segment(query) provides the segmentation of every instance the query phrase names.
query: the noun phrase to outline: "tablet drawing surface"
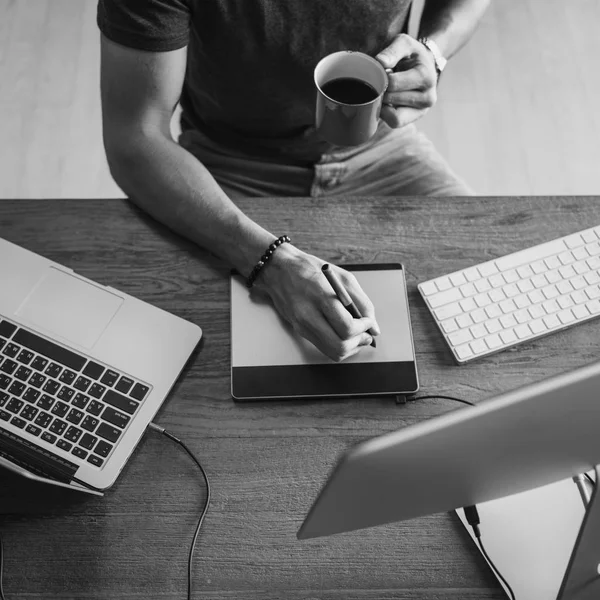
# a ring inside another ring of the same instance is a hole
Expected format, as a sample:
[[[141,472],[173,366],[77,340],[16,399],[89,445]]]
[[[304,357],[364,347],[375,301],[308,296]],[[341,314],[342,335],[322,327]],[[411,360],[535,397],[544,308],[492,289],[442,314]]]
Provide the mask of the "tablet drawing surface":
[[[376,317],[382,333],[376,339],[377,347],[365,346],[359,353],[338,364],[323,354],[310,342],[294,333],[292,329],[278,314],[268,299],[259,298],[248,290],[242,277],[238,275],[231,275],[232,395],[240,399],[248,398],[397,393],[415,391],[417,386],[415,357],[404,274],[401,264],[361,265],[346,268],[354,273],[363,289],[375,306]]]

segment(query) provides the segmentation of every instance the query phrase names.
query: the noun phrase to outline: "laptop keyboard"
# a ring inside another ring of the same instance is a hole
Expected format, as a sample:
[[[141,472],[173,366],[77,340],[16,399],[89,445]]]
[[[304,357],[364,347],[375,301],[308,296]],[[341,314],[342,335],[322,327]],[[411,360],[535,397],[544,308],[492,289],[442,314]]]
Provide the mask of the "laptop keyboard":
[[[0,320],[0,425],[4,420],[68,454],[71,461],[75,458],[101,468],[149,391],[149,386],[123,373],[95,362],[82,355],[39,336],[6,320]]]

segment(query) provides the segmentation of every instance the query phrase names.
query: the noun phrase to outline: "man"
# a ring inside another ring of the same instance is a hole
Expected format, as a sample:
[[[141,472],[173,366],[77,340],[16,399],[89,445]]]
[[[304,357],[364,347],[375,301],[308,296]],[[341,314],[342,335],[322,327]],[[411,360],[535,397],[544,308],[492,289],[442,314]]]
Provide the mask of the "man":
[[[471,193],[412,124],[435,104],[437,81],[445,60],[453,55],[471,35],[490,0],[426,0],[417,41],[405,33],[412,0],[98,0],[98,22],[101,32],[101,86],[104,143],[112,176],[133,202],[175,231],[223,258],[247,278],[254,270],[256,288],[270,297],[277,310],[297,332],[334,360],[344,360],[372,341],[369,331],[380,333],[372,305],[350,272],[334,268],[364,317],[354,320],[337,299],[320,271],[323,261],[285,242],[273,249],[266,264],[254,267],[277,236],[267,230],[247,217],[231,200],[240,196],[331,196],[350,192],[356,195],[462,195]],[[312,70],[323,56],[344,49],[361,51],[373,56],[390,70],[411,55],[411,68],[390,73],[378,132],[370,141],[356,148],[333,147],[320,139],[314,128],[315,92]],[[182,134],[177,144],[171,137],[170,120],[179,101],[182,107]]]

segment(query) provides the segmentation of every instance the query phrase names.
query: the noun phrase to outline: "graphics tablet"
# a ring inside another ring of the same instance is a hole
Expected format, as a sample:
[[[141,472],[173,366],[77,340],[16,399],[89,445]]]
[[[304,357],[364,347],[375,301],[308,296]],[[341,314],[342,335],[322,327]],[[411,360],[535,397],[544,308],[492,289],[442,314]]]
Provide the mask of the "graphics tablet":
[[[418,390],[418,380],[404,269],[401,264],[340,265],[354,274],[374,305],[381,334],[376,338],[377,348],[363,347],[359,353],[340,363],[335,362],[323,354],[310,342],[294,333],[292,329],[278,314],[268,299],[258,298],[247,289],[244,278],[234,272],[231,276],[231,392],[234,399],[243,400],[412,394]]]

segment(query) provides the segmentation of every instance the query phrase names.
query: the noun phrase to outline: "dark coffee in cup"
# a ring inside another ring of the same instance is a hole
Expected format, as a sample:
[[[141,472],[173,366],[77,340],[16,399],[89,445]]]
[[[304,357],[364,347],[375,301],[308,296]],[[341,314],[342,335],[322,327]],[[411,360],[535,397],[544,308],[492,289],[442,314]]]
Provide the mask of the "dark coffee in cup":
[[[321,89],[325,95],[338,102],[346,104],[362,104],[370,102],[378,97],[379,94],[375,88],[367,82],[353,77],[340,77],[329,81],[322,85]]]
[[[314,71],[314,79],[317,90],[316,97],[315,126],[321,138],[331,144],[341,146],[354,146],[365,143],[374,135],[377,130],[383,98],[389,82],[387,72],[381,63],[374,58],[361,52],[347,51],[340,51],[326,56],[319,61]]]

